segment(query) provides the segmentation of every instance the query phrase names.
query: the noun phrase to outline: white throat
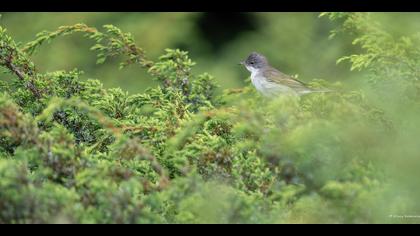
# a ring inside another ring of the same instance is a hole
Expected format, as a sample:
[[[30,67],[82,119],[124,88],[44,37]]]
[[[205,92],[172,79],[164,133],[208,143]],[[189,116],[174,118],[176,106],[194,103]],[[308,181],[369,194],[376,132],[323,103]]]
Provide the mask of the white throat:
[[[255,77],[259,72],[261,70],[250,66],[246,66],[246,69],[251,72],[251,78]]]

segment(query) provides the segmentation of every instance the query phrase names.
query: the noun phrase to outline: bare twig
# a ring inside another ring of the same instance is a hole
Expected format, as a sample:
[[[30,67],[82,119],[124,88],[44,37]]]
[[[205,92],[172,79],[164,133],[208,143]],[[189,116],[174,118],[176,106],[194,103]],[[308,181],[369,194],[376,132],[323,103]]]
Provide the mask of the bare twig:
[[[7,58],[0,58],[0,64],[6,67],[7,68],[17,76],[21,81],[25,82],[25,80],[26,74],[17,66],[13,63],[13,55],[17,53],[15,49],[8,47],[10,48],[6,48],[11,52],[8,56]],[[40,91],[35,85],[32,79],[26,83],[25,87],[29,89],[34,96],[38,99],[42,97],[42,93]]]
[[[20,80],[25,81],[25,74],[21,71],[13,64],[9,61],[6,61],[5,66],[15,74]],[[36,87],[33,82],[34,81],[28,81],[26,85],[25,85],[32,93],[37,99],[41,98],[41,93]]]

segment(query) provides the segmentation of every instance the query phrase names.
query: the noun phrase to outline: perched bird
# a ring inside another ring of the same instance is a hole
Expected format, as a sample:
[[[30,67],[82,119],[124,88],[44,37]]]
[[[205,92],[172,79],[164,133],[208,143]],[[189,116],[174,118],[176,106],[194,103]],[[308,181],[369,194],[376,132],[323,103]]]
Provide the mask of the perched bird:
[[[330,90],[317,90],[309,88],[305,83],[298,80],[297,79],[283,73],[271,66],[265,56],[255,52],[252,52],[245,61],[239,63],[245,66],[247,70],[251,72],[251,79],[252,83],[258,91],[262,93],[264,96],[271,97],[281,94],[300,95],[316,92],[327,92]]]

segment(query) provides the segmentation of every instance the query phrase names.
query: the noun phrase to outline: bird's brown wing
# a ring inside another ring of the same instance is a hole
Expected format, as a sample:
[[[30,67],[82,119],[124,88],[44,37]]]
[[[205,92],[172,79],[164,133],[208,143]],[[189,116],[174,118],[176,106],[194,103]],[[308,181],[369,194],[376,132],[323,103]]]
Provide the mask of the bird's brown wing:
[[[270,82],[278,83],[285,86],[289,87],[295,90],[295,91],[299,91],[310,90],[306,85],[305,83],[294,78],[281,72],[274,68],[269,68],[263,72],[263,76]]]

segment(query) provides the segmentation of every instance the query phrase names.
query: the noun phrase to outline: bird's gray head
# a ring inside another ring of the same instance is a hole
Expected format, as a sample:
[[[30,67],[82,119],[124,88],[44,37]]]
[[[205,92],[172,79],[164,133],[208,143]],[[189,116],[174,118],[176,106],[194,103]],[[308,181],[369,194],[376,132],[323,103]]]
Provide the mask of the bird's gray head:
[[[258,70],[266,66],[268,66],[268,62],[266,58],[262,55],[258,53],[254,52],[252,52],[247,58],[244,62],[240,63],[244,65],[248,70],[252,72],[256,70]]]

